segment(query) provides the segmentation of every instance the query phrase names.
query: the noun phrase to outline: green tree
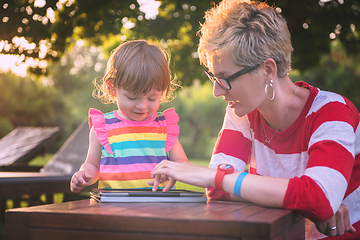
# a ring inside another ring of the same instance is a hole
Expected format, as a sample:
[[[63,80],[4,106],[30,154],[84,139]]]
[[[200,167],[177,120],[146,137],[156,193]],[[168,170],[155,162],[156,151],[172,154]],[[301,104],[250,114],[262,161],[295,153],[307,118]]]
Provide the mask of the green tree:
[[[79,40],[70,47],[65,52],[60,61],[50,63],[48,69],[48,76],[44,77],[51,83],[52,87],[61,93],[61,100],[68,112],[68,121],[66,125],[62,126],[65,136],[70,135],[75,128],[83,121],[87,119],[89,108],[95,108],[104,112],[108,112],[116,109],[116,105],[112,104],[108,105],[103,104],[99,100],[92,97],[92,93],[95,87],[94,86],[93,81],[102,77],[106,64],[106,62],[100,49],[81,40]]]
[[[115,35],[122,39],[127,36],[145,37],[156,36],[169,46],[172,52],[176,63],[174,70],[185,85],[191,85],[193,78],[204,79],[196,55],[198,40],[196,34],[199,29],[199,23],[203,21],[204,12],[219,1],[206,0],[200,1],[170,0],[160,0],[159,14],[154,18],[149,18],[136,0],[117,0],[99,1],[95,0],[81,1],[77,0],[67,1],[47,0],[44,6],[35,5],[42,1],[26,0],[15,0],[4,4],[0,8],[0,30],[0,39],[4,40],[0,53],[22,55],[24,59],[30,57],[48,60],[58,60],[72,42],[68,40],[74,37],[87,39],[100,46],[108,39],[104,36]],[[329,52],[332,38],[339,39],[349,54],[357,53],[360,49],[359,37],[360,21],[359,13],[360,9],[360,3],[356,0],[267,0],[270,5],[276,5],[288,21],[295,51],[293,55],[293,67],[302,70],[312,67],[318,64],[321,55]],[[24,37],[32,44],[29,50],[12,40],[16,37]],[[42,69],[37,68],[32,71],[39,73],[47,73]],[[128,25],[131,21],[133,25],[131,29],[125,29],[123,25]]]
[[[28,78],[24,79],[4,73],[0,77],[0,124],[3,130],[20,125],[56,125],[64,126],[66,132],[73,130],[79,122],[86,118],[89,106],[105,111],[112,109],[116,106],[105,106],[91,96],[93,79],[102,76],[106,60],[110,51],[120,43],[131,38],[146,38],[153,35],[172,51],[172,69],[185,87],[178,94],[177,98],[167,106],[174,106],[179,114],[181,131],[180,139],[188,155],[192,157],[208,158],[221,125],[225,109],[225,102],[212,96],[210,83],[203,84],[203,89],[197,83],[193,85],[194,79],[201,82],[208,81],[196,56],[198,41],[197,33],[205,11],[218,2],[209,0],[197,1],[173,0],[162,0],[155,19],[147,16],[136,0],[81,1],[77,0],[69,1],[47,0],[44,6],[35,5],[43,1],[27,0],[14,0],[0,5],[0,54],[18,54],[25,60],[30,57],[49,62],[46,68],[34,68],[31,72],[47,76],[35,80]],[[356,54],[359,53],[360,5],[357,0],[268,0],[269,5],[277,5],[288,22],[294,45],[293,68],[302,70],[301,79],[321,88],[338,92],[348,97],[358,106],[359,59]],[[340,42],[345,51],[336,53],[330,51],[333,41],[330,36]],[[18,41],[23,36],[29,43],[25,46]],[[106,53],[102,60],[99,57],[102,51]],[[86,43],[81,47],[76,44],[82,41]],[[43,86],[41,82],[48,82],[50,86]],[[328,53],[332,54],[328,57],[323,57]],[[102,46],[102,50],[95,47]],[[315,69],[319,64],[321,68]]]
[[[317,68],[311,69],[304,72],[301,77],[305,81],[323,90],[325,90],[338,93],[349,98],[360,111],[360,94],[359,96],[360,88],[360,54],[353,57],[348,56],[339,42],[333,42],[333,46],[331,50],[331,54],[323,56],[320,61],[322,65]]]
[[[24,78],[10,73],[0,73],[0,127],[2,129],[0,137],[4,136],[14,128],[18,126],[56,126],[63,125],[63,121],[67,118],[67,113],[62,102],[58,91],[50,86],[44,86],[40,81],[34,81],[28,77]]]

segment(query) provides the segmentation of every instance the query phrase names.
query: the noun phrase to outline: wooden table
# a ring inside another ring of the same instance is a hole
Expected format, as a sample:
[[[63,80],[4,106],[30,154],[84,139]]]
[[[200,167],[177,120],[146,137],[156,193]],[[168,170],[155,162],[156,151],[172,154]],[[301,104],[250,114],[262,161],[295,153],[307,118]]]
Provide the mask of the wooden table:
[[[102,240],[107,239],[151,239],[162,240],[227,239],[258,240],[262,239],[287,240],[305,239],[305,232],[304,219],[293,211],[287,210],[261,207],[250,203],[242,203],[215,201],[207,203],[101,203],[89,199],[84,200],[9,210],[6,214],[6,227],[5,234],[7,240],[17,239],[32,240],[53,239],[51,240],[70,239]]]

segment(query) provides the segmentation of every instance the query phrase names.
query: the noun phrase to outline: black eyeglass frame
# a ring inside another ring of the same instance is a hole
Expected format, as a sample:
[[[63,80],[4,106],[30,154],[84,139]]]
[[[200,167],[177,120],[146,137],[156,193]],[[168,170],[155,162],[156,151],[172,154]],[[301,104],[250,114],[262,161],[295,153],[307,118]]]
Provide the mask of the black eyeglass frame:
[[[219,86],[225,90],[229,90],[232,88],[230,82],[231,81],[240,76],[250,72],[254,70],[260,66],[262,64],[258,64],[254,66],[248,66],[244,68],[230,76],[226,78],[219,78],[215,77],[212,73],[207,70],[205,72],[208,77],[212,82],[216,81]],[[223,85],[222,84],[223,81],[225,81],[229,87],[227,88]]]

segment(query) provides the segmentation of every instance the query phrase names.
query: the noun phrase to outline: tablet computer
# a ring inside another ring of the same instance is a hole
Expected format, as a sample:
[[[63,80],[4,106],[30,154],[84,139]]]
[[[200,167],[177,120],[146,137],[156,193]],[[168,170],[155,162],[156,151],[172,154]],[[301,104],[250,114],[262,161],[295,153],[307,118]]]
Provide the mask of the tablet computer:
[[[206,202],[207,198],[203,192],[198,192],[186,190],[180,190],[174,189],[167,192],[162,192],[162,190],[158,190],[154,192],[150,189],[92,189],[90,196],[97,201],[102,202]]]

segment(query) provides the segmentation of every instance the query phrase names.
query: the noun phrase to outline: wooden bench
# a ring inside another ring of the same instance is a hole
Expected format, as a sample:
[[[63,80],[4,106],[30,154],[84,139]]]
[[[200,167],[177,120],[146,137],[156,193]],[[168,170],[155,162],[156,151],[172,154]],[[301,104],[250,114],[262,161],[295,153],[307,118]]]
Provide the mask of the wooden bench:
[[[72,175],[78,170],[85,160],[87,154],[89,139],[89,128],[87,122],[83,122],[67,140],[49,162],[38,172],[0,172],[0,222],[4,222],[4,215],[6,207],[6,199],[12,199],[14,203],[14,207],[19,207],[20,205],[21,196],[27,195],[37,199],[44,194],[46,195],[46,203],[50,203],[53,202],[53,194],[58,193],[64,193],[64,201],[78,199],[78,195],[70,192],[69,185]],[[89,187],[83,191],[87,191],[92,187]]]
[[[48,148],[56,141],[60,139],[60,127],[28,127],[22,126],[18,127],[4,137],[0,139],[0,172],[9,171],[39,171],[40,167],[31,167],[27,164],[37,156],[45,153]]]
[[[86,158],[88,149],[89,141],[89,124],[85,120],[72,134],[65,142],[53,157],[39,172],[46,173],[53,173],[65,175],[73,175],[80,167],[84,162]]]

